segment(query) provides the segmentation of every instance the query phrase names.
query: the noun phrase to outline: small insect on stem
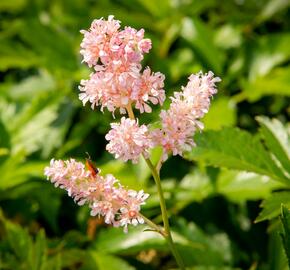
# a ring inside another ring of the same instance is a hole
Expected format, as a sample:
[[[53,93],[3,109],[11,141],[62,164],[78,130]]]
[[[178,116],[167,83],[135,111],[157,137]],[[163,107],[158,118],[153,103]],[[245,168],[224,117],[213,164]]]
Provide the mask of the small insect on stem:
[[[86,157],[86,166],[87,168],[90,172],[93,177],[96,177],[99,172],[99,169],[97,168],[96,167],[93,163],[88,152],[86,152],[86,153],[88,157],[87,159]]]

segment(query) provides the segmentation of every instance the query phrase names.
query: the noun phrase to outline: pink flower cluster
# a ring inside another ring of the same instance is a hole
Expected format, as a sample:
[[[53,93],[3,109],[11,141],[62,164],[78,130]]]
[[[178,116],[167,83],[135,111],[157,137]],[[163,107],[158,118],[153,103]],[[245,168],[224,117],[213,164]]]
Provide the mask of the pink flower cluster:
[[[171,102],[170,108],[167,110],[162,110],[160,114],[162,128],[153,131],[154,140],[156,145],[161,145],[163,148],[163,160],[166,160],[170,151],[174,155],[181,155],[185,151],[189,151],[194,145],[193,136],[197,128],[198,129],[203,129],[203,124],[198,120],[201,118],[207,113],[210,105],[210,98],[217,92],[215,83],[219,82],[220,78],[214,76],[212,72],[203,75],[200,71],[198,74],[193,74],[189,77],[189,81],[187,85],[183,87],[181,92],[174,92],[174,96],[170,98]]]
[[[133,163],[137,163],[141,154],[145,154],[144,155],[147,159],[149,155],[148,150],[154,146],[152,141],[149,135],[149,131],[146,125],[139,126],[138,121],[129,119],[129,118],[122,117],[120,123],[112,123],[111,125],[112,129],[108,133],[105,138],[109,141],[106,148],[110,153],[115,155],[115,158],[119,158],[125,161],[132,160]]]
[[[202,129],[204,125],[198,120],[207,113],[210,105],[210,98],[217,92],[215,84],[220,81],[220,78],[214,76],[212,72],[203,75],[200,71],[198,74],[190,75],[188,84],[179,92],[175,92],[173,97],[171,97],[171,104],[169,110],[162,110],[160,114],[161,124],[162,128],[150,130],[146,125],[138,126],[138,121],[129,119],[122,116],[121,123],[110,124],[112,128],[106,136],[106,139],[110,142],[107,146],[108,151],[124,161],[130,160],[134,163],[137,163],[141,154],[147,158],[149,149],[160,145],[163,149],[163,161],[165,161],[170,153],[174,155],[182,155],[184,151],[189,151],[194,145],[193,136],[197,129]]]
[[[83,61],[87,63],[90,67],[94,67],[95,72],[91,74],[89,80],[82,80],[79,88],[81,92],[78,96],[85,106],[88,101],[92,104],[92,108],[99,105],[101,106],[101,110],[106,107],[109,111],[114,112],[117,107],[121,113],[126,113],[126,107],[132,104],[141,112],[151,112],[151,108],[148,103],[156,104],[158,103],[163,104],[165,98],[164,85],[164,75],[159,72],[153,73],[148,67],[143,71],[140,63],[143,59],[143,54],[148,53],[151,48],[151,39],[144,39],[144,29],[138,31],[130,27],[125,27],[124,30],[120,30],[120,21],[114,20],[113,16],[109,16],[107,20],[99,19],[92,22],[89,31],[82,30],[84,38],[81,44],[81,53],[83,56]]]
[[[149,103],[162,105],[165,99],[164,82],[164,75],[158,72],[153,74],[148,66],[141,72],[141,62],[144,53],[148,53],[151,48],[151,41],[144,38],[144,29],[139,30],[129,27],[120,30],[120,22],[109,16],[107,20],[101,19],[92,21],[89,31],[80,31],[85,35],[81,45],[81,52],[83,59],[90,67],[94,67],[95,72],[90,75],[90,79],[81,81],[80,92],[80,98],[84,104],[89,101],[93,107],[100,105],[102,111],[104,107],[113,113],[117,107],[121,113],[125,113],[133,106],[141,112],[152,112]],[[215,83],[221,80],[211,72],[204,75],[200,73],[190,76],[187,86],[182,88],[182,92],[175,92],[168,110],[162,110],[160,114],[161,124],[161,129],[150,130],[146,125],[139,126],[137,120],[122,118],[120,123],[114,123],[106,138],[109,142],[106,148],[108,151],[124,161],[132,160],[133,163],[137,163],[141,154],[148,158],[148,151],[155,146],[163,146],[163,160],[167,159],[169,153],[181,155],[184,151],[189,150],[194,146],[193,136],[197,128],[202,129],[202,124],[199,120],[208,111],[212,95],[216,93]]]
[[[138,192],[133,190],[127,190],[111,175],[102,176],[98,174],[94,177],[89,170],[85,170],[85,165],[72,159],[64,161],[51,159],[50,166],[45,168],[45,174],[50,181],[55,184],[55,186],[66,190],[71,197],[80,205],[87,203],[91,209],[91,216],[103,216],[106,223],[111,224],[116,227],[123,226],[126,233],[129,224],[135,225],[145,223],[139,212],[141,207],[149,196],[142,190]]]

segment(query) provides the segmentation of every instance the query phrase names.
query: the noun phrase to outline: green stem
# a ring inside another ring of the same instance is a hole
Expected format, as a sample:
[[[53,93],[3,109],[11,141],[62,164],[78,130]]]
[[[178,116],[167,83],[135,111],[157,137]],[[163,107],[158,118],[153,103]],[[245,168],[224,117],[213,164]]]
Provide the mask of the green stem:
[[[156,184],[160,201],[161,212],[164,226],[164,230],[162,234],[166,240],[176,261],[178,265],[181,270],[185,270],[185,266],[181,257],[173,241],[170,229],[169,221],[167,213],[166,205],[160,179],[159,173],[154,166],[150,160],[151,159],[147,159],[143,154],[143,157],[151,171],[151,172]],[[134,113],[130,103],[126,108],[130,119],[135,119]],[[151,223],[149,224],[147,223],[150,227]]]
[[[167,236],[162,227],[159,226],[146,217],[140,213],[138,214],[144,219],[145,223],[157,232],[161,234],[164,238],[165,237]]]
[[[166,205],[160,179],[159,175],[156,170],[151,161],[143,156],[147,164],[151,171],[156,184],[160,201],[160,204],[162,216],[165,232],[165,236],[164,236],[175,258],[178,265],[181,270],[185,270],[185,266],[181,257],[173,241],[170,229],[169,221],[167,213]]]

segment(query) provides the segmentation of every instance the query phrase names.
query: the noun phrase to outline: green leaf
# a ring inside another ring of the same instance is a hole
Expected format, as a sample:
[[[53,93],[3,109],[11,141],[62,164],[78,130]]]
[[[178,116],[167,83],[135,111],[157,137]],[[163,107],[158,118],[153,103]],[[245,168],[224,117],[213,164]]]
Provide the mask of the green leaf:
[[[189,48],[179,48],[181,49],[176,49],[170,56],[170,58],[166,59],[168,62],[170,74],[173,80],[176,81],[180,80],[180,78],[187,76],[189,75],[187,74],[195,73],[201,70],[202,66],[196,61],[195,62],[194,52]]]
[[[263,77],[258,77],[254,80],[245,82],[242,85],[243,89],[243,94],[250,102],[254,102],[258,100],[263,96],[271,95],[290,96],[290,70],[289,66],[284,68],[277,68],[271,71],[270,73]]]
[[[222,48],[229,49],[227,48],[232,48],[240,46],[242,41],[241,29],[231,24],[226,24],[222,26],[215,32],[215,39],[214,37],[215,43],[216,45]]]
[[[230,247],[229,242],[225,234],[217,234],[208,238],[197,226],[191,223],[180,222],[177,227],[174,228],[172,236],[174,241],[176,244],[187,265],[194,265],[198,264],[207,265],[220,265],[231,260]],[[124,255],[135,254],[143,250],[155,249],[156,250],[169,252],[167,244],[164,240],[158,233],[150,231],[143,231],[147,227],[141,226],[136,227],[138,228],[130,227],[127,235],[120,229],[110,228],[102,232],[96,240],[94,247],[97,252],[112,254],[117,254]]]
[[[44,167],[48,164],[48,162],[32,161],[24,163],[24,153],[20,152],[13,156],[11,156],[7,159],[0,165],[0,169],[2,174],[0,181],[0,190],[3,190],[14,187],[28,180],[33,177],[38,177],[43,178],[43,171]]]
[[[175,192],[174,196],[176,199],[176,203],[174,206],[175,208],[180,209],[184,208],[187,205],[194,201],[201,201],[206,198],[211,194],[214,192],[214,188],[213,184],[210,179],[206,174],[202,173],[197,170],[194,170],[194,171],[188,174],[182,179],[177,188],[174,185],[173,190],[173,192]]]
[[[57,74],[60,72],[61,74],[76,70],[78,68],[76,56],[71,38],[66,31],[59,26],[57,29],[54,25],[40,22],[37,18],[32,18],[30,17],[25,20],[19,28],[19,34],[22,40],[31,47],[33,51],[38,55],[39,61],[41,65],[49,69],[53,74]]]
[[[230,99],[226,97],[222,97],[212,102],[209,112],[205,116],[203,120],[204,125],[206,130],[208,129],[217,130],[223,128],[221,127],[230,126],[234,126],[236,123],[237,118],[236,113],[236,106],[234,102]]]
[[[31,97],[40,94],[41,92],[54,90],[56,86],[56,83],[49,73],[43,72],[41,72],[40,75],[28,77],[19,83],[15,85],[14,85],[7,90],[9,98],[10,98],[15,101],[31,101]]]
[[[121,228],[109,228],[101,232],[98,237],[95,243],[95,247],[98,251],[111,254],[129,254],[136,253],[143,250],[153,249],[162,250],[168,250],[165,240],[158,234],[154,232],[149,231],[143,232],[146,227],[141,225],[135,228],[131,226],[129,229],[128,235],[124,233]]]
[[[257,22],[260,23],[267,20],[271,18],[276,14],[281,11],[285,10],[286,11],[290,4],[290,2],[287,0],[269,0],[264,6],[261,10],[256,19]]]
[[[285,128],[279,120],[275,119],[270,120],[269,118],[265,117],[258,117],[256,118],[259,123],[261,127],[261,132],[267,146],[279,161],[285,170],[290,174],[290,134],[286,126]]]
[[[57,224],[60,206],[61,206],[61,195],[64,194],[60,191],[55,189],[55,187],[49,183],[45,186],[43,182],[41,186],[33,190],[35,196],[40,207],[40,211],[44,218],[55,232],[58,232],[58,228]]]
[[[197,265],[216,266],[222,266],[231,262],[232,258],[230,242],[226,234],[220,233],[213,234],[209,236],[199,228],[192,222],[187,223],[184,219],[179,219],[177,225],[175,228],[175,232],[179,232],[175,238],[175,242],[176,242],[181,255],[187,266]],[[179,240],[182,236],[184,239],[183,241]]]
[[[30,255],[30,259],[32,267],[31,269],[34,270],[40,270],[45,263],[47,259],[46,252],[47,252],[46,245],[46,241],[45,234],[43,230],[40,230],[37,235],[36,238],[32,251]]]
[[[102,253],[90,251],[89,256],[91,260],[88,264],[89,264],[89,266],[85,265],[89,269],[108,270],[106,269],[115,270],[132,270],[136,269],[136,268],[132,266],[124,260],[121,259],[115,256],[110,255]]]
[[[33,246],[32,245],[32,241],[27,231],[21,228],[20,225],[16,224],[4,219],[4,218],[0,212],[0,219],[4,224],[6,236],[9,244],[16,257],[19,262],[26,262],[29,254],[29,251],[30,253]]]
[[[21,44],[13,43],[13,46],[1,38],[0,41],[0,71],[5,71],[9,69],[10,68],[27,68],[38,65],[40,61],[39,62],[39,57],[32,51],[26,48],[22,45]],[[3,2],[5,1],[1,1],[1,3]],[[8,2],[10,1],[6,1],[4,2]]]
[[[202,21],[201,21],[196,18],[192,19],[193,18],[184,18],[182,25],[181,36],[192,46],[194,50],[196,55],[207,68],[213,70],[216,74],[221,74],[224,57],[223,52],[218,49],[214,44],[213,39],[213,35],[209,29],[204,25]]]
[[[254,222],[258,222],[272,219],[276,217],[280,214],[281,205],[283,204],[286,208],[286,205],[290,210],[290,192],[286,191],[281,191],[283,192],[276,192],[274,193],[268,198],[262,202],[261,207],[263,208],[259,215]]]
[[[0,11],[11,11],[9,12],[17,11],[21,10],[25,5],[27,2],[27,0],[11,0],[9,1],[1,1],[0,4]]]
[[[269,196],[274,188],[281,186],[279,182],[273,181],[266,176],[262,176],[254,173],[244,172],[240,172],[223,169],[220,173],[218,177],[217,184],[217,192],[222,194],[232,201],[235,202],[243,202],[249,200],[256,200],[263,199]]]
[[[243,170],[269,176],[273,179],[289,185],[290,181],[277,166],[258,138],[245,131],[234,128],[226,128],[219,131],[208,131],[201,134],[196,134],[196,141],[197,147],[194,148],[189,152],[185,154],[185,159],[201,161],[209,165],[224,167],[231,169]]]
[[[254,47],[250,61],[251,61],[249,69],[249,80],[254,82],[256,78],[262,77],[269,73],[273,68],[282,63],[290,59],[290,55],[289,46],[290,38],[290,34],[285,32],[285,33],[270,34],[263,36],[259,39],[256,47]]]
[[[139,178],[137,174],[141,172],[137,170],[136,169],[132,164],[121,162],[123,161],[117,160],[113,160],[99,166],[97,166],[101,168],[101,172],[103,175],[108,174],[113,174],[116,178],[120,180],[121,183],[125,186],[127,186],[134,189],[140,189],[145,188],[144,185],[144,179]]]
[[[32,153],[42,148],[46,143],[46,138],[48,138],[51,130],[51,126],[56,120],[58,116],[57,112],[58,108],[58,102],[60,98],[60,94],[56,92],[50,93],[46,92],[41,92],[33,98],[30,103],[25,103],[22,109],[17,112],[18,113],[14,112],[14,117],[10,117],[6,120],[5,124],[8,130],[11,135],[12,153],[16,153],[19,151],[25,151],[26,155]]]
[[[139,3],[154,16],[157,17],[161,17],[167,15],[170,10],[170,2],[169,0],[165,0],[158,2],[154,0],[138,0]]]
[[[282,205],[281,212],[281,220],[283,225],[284,231],[281,235],[284,248],[288,261],[288,265],[290,268],[290,213],[289,209]]]

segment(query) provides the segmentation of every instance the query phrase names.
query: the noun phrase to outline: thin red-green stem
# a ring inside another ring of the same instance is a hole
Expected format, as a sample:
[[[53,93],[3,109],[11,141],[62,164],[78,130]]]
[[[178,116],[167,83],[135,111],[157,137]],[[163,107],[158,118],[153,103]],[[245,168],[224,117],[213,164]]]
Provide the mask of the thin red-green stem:
[[[143,154],[143,157],[151,171],[153,177],[157,187],[160,204],[161,211],[163,223],[164,225],[164,230],[162,234],[164,238],[165,238],[178,265],[181,270],[185,270],[185,266],[183,261],[173,241],[171,233],[169,221],[166,206],[165,200],[162,187],[161,184],[161,180],[159,174],[159,169],[161,168],[158,168],[158,172],[155,167],[152,163],[150,159],[146,158]],[[132,104],[129,104],[126,109],[130,118],[134,120],[135,118],[131,105]],[[146,222],[149,226],[151,225]]]

